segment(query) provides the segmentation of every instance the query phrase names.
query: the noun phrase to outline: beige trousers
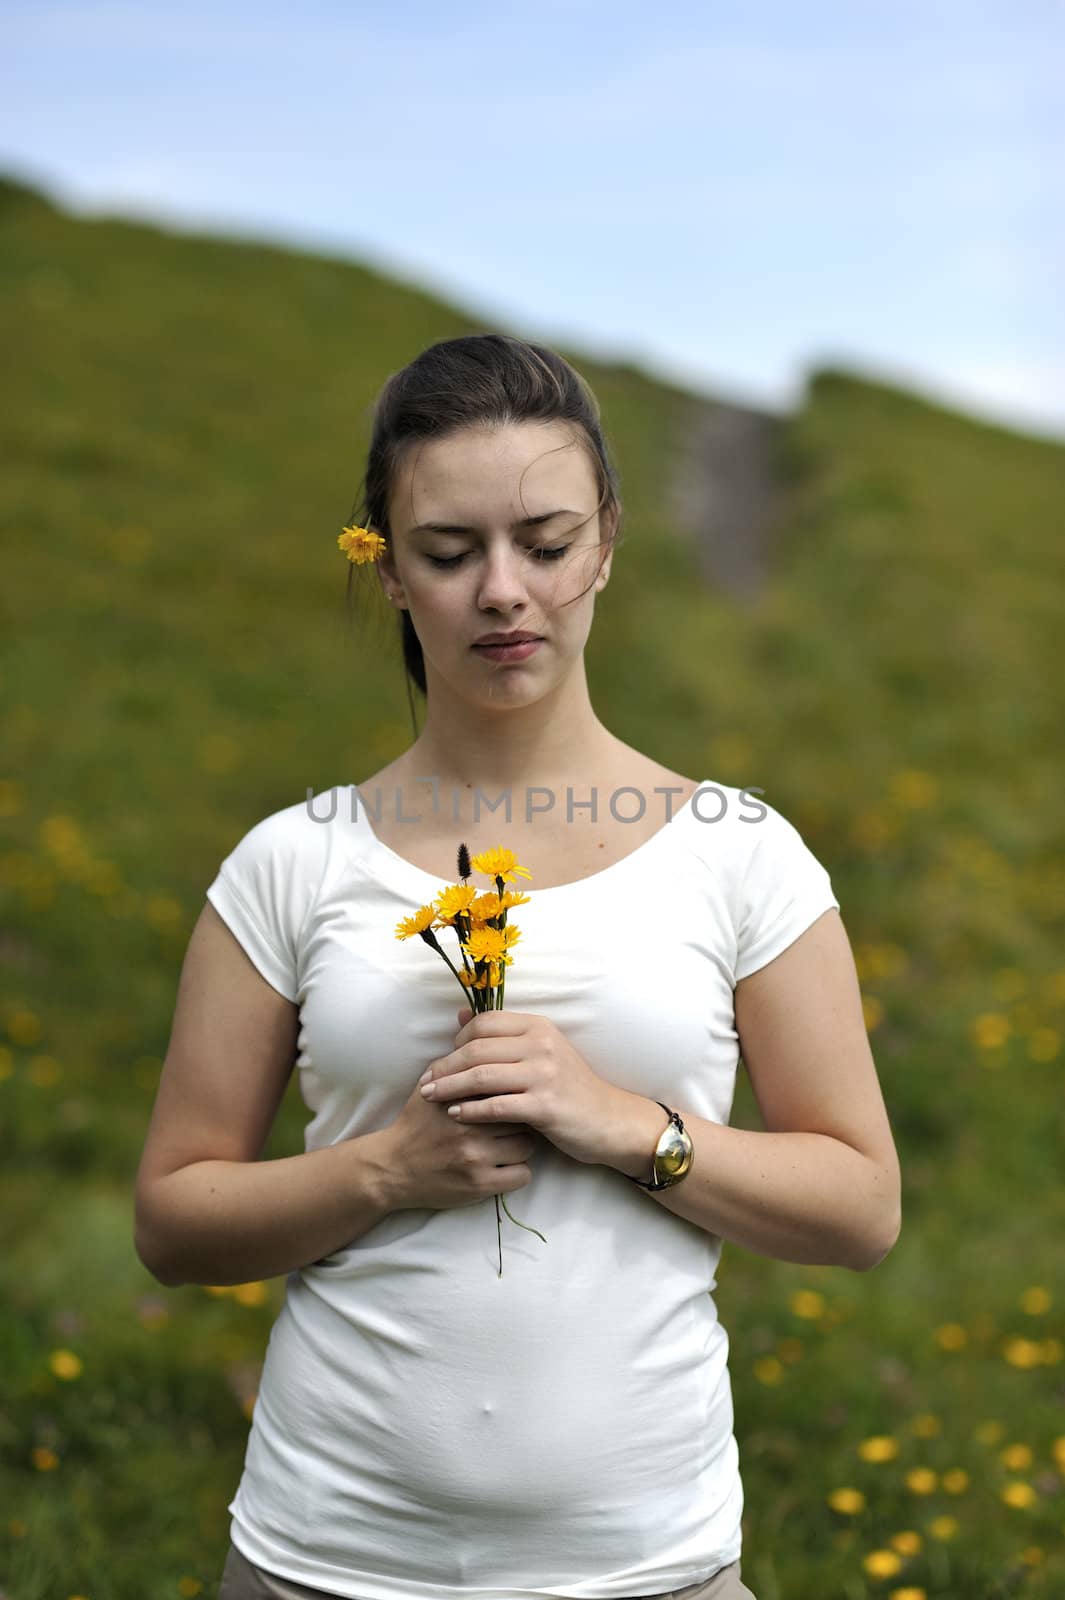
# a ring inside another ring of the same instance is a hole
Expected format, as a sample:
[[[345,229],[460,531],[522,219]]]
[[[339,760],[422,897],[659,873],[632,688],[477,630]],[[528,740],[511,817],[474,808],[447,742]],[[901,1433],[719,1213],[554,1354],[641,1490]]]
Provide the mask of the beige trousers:
[[[311,1588],[271,1574],[253,1564],[231,1543],[223,1571],[218,1600],[337,1600],[323,1591]],[[741,1581],[739,1559],[703,1582],[652,1596],[632,1597],[632,1600],[757,1600],[752,1591]]]

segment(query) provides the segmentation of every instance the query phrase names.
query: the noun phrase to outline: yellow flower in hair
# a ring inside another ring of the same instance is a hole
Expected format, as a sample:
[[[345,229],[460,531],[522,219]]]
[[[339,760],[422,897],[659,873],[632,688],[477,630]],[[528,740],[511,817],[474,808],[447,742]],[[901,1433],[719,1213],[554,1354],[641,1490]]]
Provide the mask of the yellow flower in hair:
[[[375,561],[382,553],[386,547],[386,542],[383,537],[368,527],[351,526],[344,528],[338,539],[338,547],[347,554],[349,560],[359,565]]]
[[[471,870],[491,876],[502,878],[504,882],[511,882],[516,874],[531,879],[531,872],[518,864],[514,852],[506,848],[498,847],[480,853],[471,859]]]

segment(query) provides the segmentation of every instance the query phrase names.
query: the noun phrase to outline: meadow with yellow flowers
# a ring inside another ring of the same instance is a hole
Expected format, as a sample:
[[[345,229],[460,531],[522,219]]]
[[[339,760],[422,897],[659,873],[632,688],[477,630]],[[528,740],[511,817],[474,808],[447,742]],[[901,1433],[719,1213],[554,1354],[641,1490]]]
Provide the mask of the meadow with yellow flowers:
[[[372,400],[383,379],[432,340],[482,328],[476,318],[345,260],[62,213],[34,193],[0,183],[0,318],[18,398],[0,420],[5,449],[0,808],[0,1125],[5,1249],[0,1254],[0,1592],[10,1600],[158,1600],[216,1594],[261,1359],[284,1282],[162,1289],[132,1249],[132,1185],[168,1036],[184,947],[220,860],[255,821],[319,788],[360,779],[403,749],[411,734],[392,615],[346,616],[335,534],[355,500]],[[1065,447],[983,424],[839,370],[815,371],[779,453],[787,493],[765,588],[750,602],[731,601],[700,578],[695,548],[668,515],[670,454],[693,404],[684,392],[565,350],[596,389],[623,480],[624,535],[588,648],[589,684],[605,724],[676,770],[755,788],[792,820],[830,872],[857,960],[866,1019],[904,1171],[903,1234],[871,1273],[775,1262],[726,1244],[716,1296],[727,1329],[746,1502],[743,1575],[761,1600],[1059,1600],[1065,1592],[1065,1052],[1065,856],[1059,782],[1065,692],[1053,649],[1062,618]],[[304,1111],[293,1082],[263,1159],[301,1151]],[[741,1073],[733,1121],[760,1125],[747,1078]]]

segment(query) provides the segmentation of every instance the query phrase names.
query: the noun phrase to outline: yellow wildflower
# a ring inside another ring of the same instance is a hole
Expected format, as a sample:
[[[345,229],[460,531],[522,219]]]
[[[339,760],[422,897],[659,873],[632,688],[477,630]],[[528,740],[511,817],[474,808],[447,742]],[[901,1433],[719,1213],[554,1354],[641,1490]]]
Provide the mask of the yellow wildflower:
[[[1040,1345],[1033,1341],[1019,1337],[1008,1340],[1003,1350],[1004,1359],[1011,1365],[1020,1368],[1029,1368],[1040,1364],[1043,1358]]]
[[[469,891],[474,897],[469,904],[469,914],[472,920],[478,922],[485,922],[500,917],[503,910],[503,899],[494,891],[479,893],[472,889]]]
[[[804,1289],[799,1289],[792,1294],[789,1301],[789,1308],[795,1316],[805,1319],[817,1319],[823,1314],[825,1307],[824,1297],[816,1291]]]
[[[83,1369],[83,1364],[80,1358],[74,1353],[66,1349],[58,1349],[52,1353],[49,1362],[52,1372],[58,1377],[64,1380],[73,1380],[80,1376]]]
[[[922,1495],[934,1493],[938,1483],[937,1473],[928,1468],[920,1467],[915,1467],[906,1474],[904,1480],[907,1486],[913,1493]]]
[[[520,937],[520,930],[512,926],[500,929],[487,926],[473,928],[463,946],[468,955],[476,961],[501,962],[506,965],[512,964],[512,957],[506,954],[509,949]]]
[[[453,885],[446,888],[438,895],[435,903],[437,916],[441,925],[453,925],[454,919],[458,915],[466,915],[471,912],[473,904],[477,897],[477,889],[468,885]]]
[[[889,1593],[888,1600],[927,1600],[927,1592],[923,1587],[915,1586],[905,1586],[894,1589]]]
[[[860,1457],[864,1460],[874,1462],[881,1462],[893,1459],[897,1456],[899,1447],[897,1441],[890,1436],[872,1436],[862,1441],[857,1447]]]
[[[1036,1492],[1030,1485],[1020,1480],[1013,1480],[1004,1486],[1001,1492],[1001,1497],[1004,1503],[1017,1508],[1024,1509],[1030,1507],[1036,1499]]]
[[[941,1486],[948,1493],[956,1495],[962,1493],[969,1487],[969,1475],[964,1469],[951,1469],[942,1474]]]
[[[931,1413],[921,1413],[914,1418],[911,1425],[911,1430],[915,1436],[923,1438],[933,1437],[939,1434],[942,1426],[939,1418]]]
[[[1052,1453],[1058,1468],[1065,1472],[1065,1435],[1060,1435],[1054,1441],[1052,1447]]]
[[[368,527],[352,526],[344,528],[338,539],[338,547],[347,554],[349,561],[358,564],[365,564],[377,560],[386,547],[386,542],[383,537]]]
[[[261,1281],[252,1281],[233,1286],[232,1290],[233,1298],[245,1306],[257,1306],[263,1304],[267,1297],[267,1291],[265,1283]]]
[[[404,939],[417,935],[430,928],[436,917],[436,912],[434,906],[423,906],[413,914],[397,923],[395,935],[397,939]]]
[[[850,1487],[843,1487],[828,1493],[827,1502],[831,1508],[843,1514],[853,1515],[863,1510],[866,1504],[866,1496],[860,1491]]]
[[[775,1356],[769,1355],[756,1360],[753,1369],[756,1379],[762,1383],[771,1386],[780,1383],[784,1375],[784,1368],[781,1362]]]
[[[932,1520],[928,1525],[928,1530],[931,1536],[939,1540],[945,1541],[956,1537],[959,1529],[958,1519],[950,1515],[940,1515]]]
[[[952,1351],[962,1349],[968,1343],[968,1335],[964,1327],[956,1323],[947,1323],[936,1329],[935,1334],[936,1341],[942,1349]]]
[[[43,1472],[53,1470],[59,1466],[59,1458],[56,1453],[47,1447],[41,1446],[33,1449],[31,1456],[32,1462],[36,1469]]]
[[[471,859],[471,870],[480,873],[501,879],[505,882],[511,882],[516,875],[531,878],[532,874],[528,869],[519,865],[512,850],[502,847],[496,847],[479,853]]]
[[[923,769],[903,768],[892,775],[891,784],[891,796],[896,804],[906,808],[918,810],[926,808],[933,803],[939,791],[939,783],[935,776]]]
[[[1004,1466],[1013,1471],[1023,1471],[1032,1465],[1033,1453],[1028,1445],[1021,1443],[1015,1443],[1005,1448],[1000,1454],[1000,1458]]]
[[[901,1568],[902,1563],[898,1555],[893,1551],[885,1549],[871,1551],[864,1559],[863,1565],[867,1573],[872,1577],[877,1578],[894,1576]]]
[[[503,893],[501,900],[501,909],[506,910],[518,905],[530,903],[530,896],[518,891],[508,890]]]
[[[903,1555],[914,1555],[920,1553],[924,1542],[922,1536],[914,1530],[903,1530],[892,1536],[890,1541],[893,1548]]]
[[[978,1015],[971,1024],[970,1035],[977,1047],[983,1049],[994,1049],[1004,1044],[1011,1031],[1008,1019],[1000,1013],[989,1012]]]
[[[1032,1286],[1024,1291],[1020,1298],[1021,1307],[1028,1315],[1042,1315],[1049,1311],[1052,1302],[1050,1292],[1044,1286]]]

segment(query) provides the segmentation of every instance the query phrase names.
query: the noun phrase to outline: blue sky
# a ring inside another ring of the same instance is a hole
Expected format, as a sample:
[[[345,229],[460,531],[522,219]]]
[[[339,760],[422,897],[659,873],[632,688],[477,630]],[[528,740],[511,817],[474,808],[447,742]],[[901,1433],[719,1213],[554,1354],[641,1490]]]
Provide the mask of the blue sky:
[[[810,367],[830,361],[907,386],[990,419],[1065,438],[1065,206],[1065,7],[1057,0],[846,4],[671,0],[641,4],[572,0],[381,3],[97,3],[93,0],[2,1],[0,165],[77,211],[131,214],[176,227],[260,237],[353,257],[450,297],[481,322],[598,356],[634,361],[656,374],[735,402],[783,408],[796,402]]]

